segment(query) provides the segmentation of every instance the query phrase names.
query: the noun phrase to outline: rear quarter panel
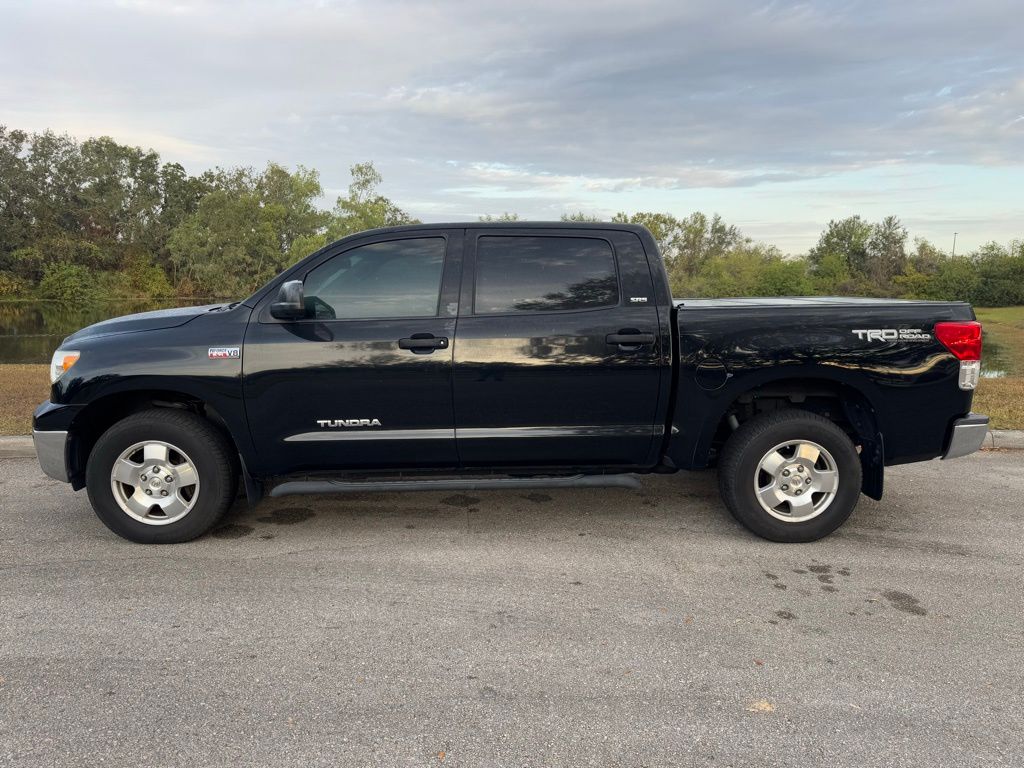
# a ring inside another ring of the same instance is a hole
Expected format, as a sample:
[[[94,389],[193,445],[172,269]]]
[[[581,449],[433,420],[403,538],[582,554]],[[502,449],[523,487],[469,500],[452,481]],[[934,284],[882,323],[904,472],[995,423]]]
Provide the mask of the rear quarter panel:
[[[936,322],[975,319],[970,306],[963,303],[917,302],[889,302],[857,305],[741,305],[681,307],[676,310],[678,356],[680,365],[673,425],[677,431],[670,442],[668,454],[680,468],[706,467],[715,432],[735,400],[752,389],[789,379],[828,381],[857,389],[869,403],[884,441],[886,465],[928,459],[941,455],[953,419],[969,412],[973,393],[958,389],[959,362],[934,338],[933,329]],[[881,341],[853,333],[858,329],[918,330],[928,338]],[[698,382],[698,371],[721,365],[727,373],[721,386],[712,390]]]

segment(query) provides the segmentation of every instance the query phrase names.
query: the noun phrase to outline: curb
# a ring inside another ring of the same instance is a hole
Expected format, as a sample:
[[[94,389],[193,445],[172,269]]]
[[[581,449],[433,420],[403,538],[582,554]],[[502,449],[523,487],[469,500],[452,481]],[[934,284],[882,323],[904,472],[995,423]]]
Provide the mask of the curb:
[[[983,444],[983,449],[1024,450],[1024,430],[990,430]]]
[[[990,430],[987,435],[982,446],[982,450],[996,449],[1005,450],[1024,450],[1024,430]],[[0,459],[11,458],[35,458],[36,454],[31,436],[0,436]]]
[[[0,436],[0,458],[35,458],[36,454],[31,436]]]

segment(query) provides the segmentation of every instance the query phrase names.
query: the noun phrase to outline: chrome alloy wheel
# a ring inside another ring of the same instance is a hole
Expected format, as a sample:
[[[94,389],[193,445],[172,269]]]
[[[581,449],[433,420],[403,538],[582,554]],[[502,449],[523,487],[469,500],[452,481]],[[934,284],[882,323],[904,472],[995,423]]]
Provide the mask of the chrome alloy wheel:
[[[181,519],[191,511],[198,499],[200,486],[198,473],[192,460],[179,448],[160,440],[150,440],[134,444],[121,453],[111,469],[111,490],[120,508],[133,519],[149,525],[166,525]]]
[[[838,487],[839,476],[836,462],[830,453],[819,444],[804,439],[779,444],[767,452],[760,461],[754,474],[754,491],[760,505],[768,514],[781,521],[794,523],[807,521],[821,514],[834,500]]]

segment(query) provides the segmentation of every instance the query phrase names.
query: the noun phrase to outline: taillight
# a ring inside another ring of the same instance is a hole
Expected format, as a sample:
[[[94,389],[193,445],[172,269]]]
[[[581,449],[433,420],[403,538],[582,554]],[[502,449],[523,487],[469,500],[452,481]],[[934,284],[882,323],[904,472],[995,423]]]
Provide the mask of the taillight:
[[[982,325],[974,320],[969,322],[941,322],[936,324],[934,328],[935,337],[961,361],[977,361],[981,359],[982,343]]]
[[[963,322],[941,322],[936,324],[934,328],[935,337],[960,361],[959,385],[962,390],[974,390],[980,377],[980,363],[982,348],[982,325],[974,320]]]

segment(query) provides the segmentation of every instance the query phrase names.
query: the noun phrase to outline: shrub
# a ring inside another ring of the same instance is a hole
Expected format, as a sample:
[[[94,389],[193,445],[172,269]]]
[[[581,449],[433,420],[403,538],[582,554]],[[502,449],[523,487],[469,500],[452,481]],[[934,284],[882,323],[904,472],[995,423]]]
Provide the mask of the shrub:
[[[47,266],[39,285],[39,292],[43,297],[55,299],[65,302],[72,302],[81,301],[91,298],[95,295],[96,283],[89,270],[79,265],[65,262],[59,262]]]
[[[28,283],[24,280],[16,276],[6,272],[0,272],[0,296],[17,297],[26,295],[29,287]]]

